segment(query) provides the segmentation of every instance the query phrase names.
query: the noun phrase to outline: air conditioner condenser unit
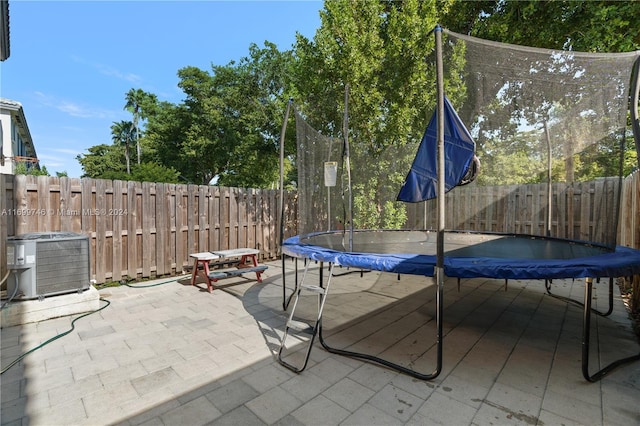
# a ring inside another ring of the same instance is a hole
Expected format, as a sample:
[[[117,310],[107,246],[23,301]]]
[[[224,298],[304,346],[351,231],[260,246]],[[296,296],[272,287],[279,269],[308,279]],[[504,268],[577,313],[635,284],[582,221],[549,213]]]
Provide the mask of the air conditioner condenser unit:
[[[15,295],[14,300],[41,299],[45,297],[75,292],[81,292],[90,289],[90,253],[88,236],[67,232],[49,232],[45,233],[29,233],[7,238],[7,266],[11,273],[7,283],[7,296]]]

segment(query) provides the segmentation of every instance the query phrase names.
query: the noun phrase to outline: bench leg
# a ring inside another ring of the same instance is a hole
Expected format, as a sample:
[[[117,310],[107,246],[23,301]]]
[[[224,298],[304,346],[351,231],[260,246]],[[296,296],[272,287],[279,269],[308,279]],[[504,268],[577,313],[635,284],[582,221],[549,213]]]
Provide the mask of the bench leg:
[[[193,270],[192,275],[191,284],[192,286],[195,285],[197,274],[198,274],[198,270],[199,260],[196,258],[194,262]]]
[[[246,267],[247,258],[250,258],[253,268],[258,266],[256,255],[242,255],[241,259],[239,263],[239,267],[245,266]]]
[[[204,262],[203,267],[204,265],[204,273],[207,285],[207,289],[209,293],[212,293],[213,291],[212,279],[209,278],[210,271],[209,266],[209,262],[207,261],[208,262]]]
[[[204,278],[207,284],[207,289],[209,293],[213,292],[212,280],[209,277],[210,270],[209,267],[209,261],[207,260],[196,259],[194,263],[194,269],[192,275],[191,285],[195,285],[197,275],[199,274],[199,264],[201,263],[203,267]]]
[[[257,258],[255,254],[251,254],[253,255],[244,255],[242,256],[240,264],[244,265],[246,262],[248,256],[251,260],[254,268],[258,266]],[[261,272],[256,272],[257,282],[260,283],[262,282],[261,276]]]

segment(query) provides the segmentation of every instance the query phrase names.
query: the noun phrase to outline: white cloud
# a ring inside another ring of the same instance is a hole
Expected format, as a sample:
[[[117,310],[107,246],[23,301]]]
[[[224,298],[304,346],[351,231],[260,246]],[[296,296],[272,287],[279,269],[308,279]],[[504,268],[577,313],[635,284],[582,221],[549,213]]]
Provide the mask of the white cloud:
[[[69,158],[64,158],[54,155],[49,155],[45,153],[38,153],[38,158],[41,164],[46,162],[47,167],[60,167],[65,165]]]
[[[57,109],[70,115],[76,117],[86,118],[95,117],[95,112],[80,106],[71,102],[62,100],[56,106]]]
[[[132,83],[136,84],[140,84],[142,78],[136,74],[132,73],[123,72],[116,68],[109,65],[97,62],[91,62],[84,59],[78,56],[73,55],[72,59],[77,62],[95,69],[99,71],[101,74],[112,77]]]
[[[124,73],[116,69],[106,65],[102,64],[95,64],[94,66],[103,74],[108,76],[112,76],[125,81],[135,84],[140,84],[141,81],[141,77],[135,74],[131,73]]]
[[[102,118],[115,119],[120,113],[120,111],[114,111],[102,108],[86,105],[50,95],[45,94],[36,90],[35,95],[39,103],[47,107],[54,108],[73,117],[84,118]]]

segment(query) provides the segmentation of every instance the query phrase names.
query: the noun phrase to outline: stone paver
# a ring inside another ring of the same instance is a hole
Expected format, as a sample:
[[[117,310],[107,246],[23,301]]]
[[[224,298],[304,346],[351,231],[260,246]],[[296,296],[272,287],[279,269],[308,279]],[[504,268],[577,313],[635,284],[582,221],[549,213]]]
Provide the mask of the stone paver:
[[[298,375],[278,364],[276,355],[288,313],[282,312],[281,262],[270,263],[262,284],[240,278],[227,281],[210,295],[201,283],[193,287],[185,279],[157,281],[162,285],[141,288],[121,287],[104,289],[99,293],[112,304],[98,313],[78,320],[72,332],[34,352],[1,376],[1,425],[177,425],[422,425],[429,424],[462,425],[498,424],[503,425],[637,425],[640,421],[640,362],[626,366],[596,383],[586,383],[581,374],[582,308],[546,295],[543,282],[513,280],[505,288],[503,280],[477,279],[462,280],[459,292],[455,279],[445,283],[444,362],[440,376],[426,382],[366,361],[330,354],[316,341],[306,370]],[[426,373],[435,369],[435,294],[431,278],[368,273],[348,274],[334,279],[323,322],[326,341],[334,347],[370,353]],[[591,372],[599,365],[640,351],[616,288],[614,315],[592,318]],[[27,350],[70,328],[72,316],[1,329],[1,356],[3,368]],[[582,281],[555,280],[552,292],[580,300],[584,293]],[[606,310],[608,283],[597,285],[594,301]],[[301,310],[314,316],[317,300],[313,296]],[[289,287],[292,283],[294,262],[287,262]],[[317,279],[318,266],[309,273]]]

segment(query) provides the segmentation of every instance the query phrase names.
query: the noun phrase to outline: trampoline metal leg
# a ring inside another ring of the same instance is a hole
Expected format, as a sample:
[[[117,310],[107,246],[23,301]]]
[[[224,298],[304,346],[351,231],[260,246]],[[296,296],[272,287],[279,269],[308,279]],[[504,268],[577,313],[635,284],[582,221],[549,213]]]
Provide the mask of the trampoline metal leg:
[[[422,380],[431,380],[436,378],[442,371],[443,359],[443,287],[444,275],[440,279],[436,278],[437,282],[436,311],[437,343],[436,367],[432,373],[424,374],[409,368],[389,361],[369,354],[355,352],[334,348],[328,345],[323,336],[323,331],[321,322],[318,330],[318,338],[320,343],[328,352],[344,356],[362,359],[380,364],[392,369],[406,374],[412,377]],[[439,273],[443,274],[443,270],[436,268],[436,275]]]
[[[582,361],[582,372],[585,379],[590,382],[595,382],[601,379],[617,367],[635,361],[640,360],[640,353],[636,355],[614,361],[592,375],[589,372],[589,359],[591,316],[591,305],[593,282],[593,278],[585,278],[585,295],[583,317]],[[612,301],[610,307],[610,313],[612,310]],[[611,277],[610,286],[613,280]],[[610,290],[612,293],[612,286]]]
[[[295,266],[295,277],[294,275],[295,284],[294,288],[291,294],[287,298],[286,291],[286,284],[285,261],[285,256],[286,255],[282,254],[282,303],[283,311],[286,311],[291,301],[295,295],[298,289],[298,257],[294,258]]]
[[[602,316],[609,316],[613,311],[613,292],[614,278],[610,277],[609,280],[609,292],[608,307],[607,311],[603,312],[597,310],[591,307],[591,303],[589,304],[591,311],[597,315]],[[551,280],[545,278],[545,287],[548,295],[557,299],[562,300],[566,302],[572,303],[576,305],[584,307],[584,303],[572,299],[568,297],[556,295],[551,292]],[[591,281],[594,280],[590,277]]]

